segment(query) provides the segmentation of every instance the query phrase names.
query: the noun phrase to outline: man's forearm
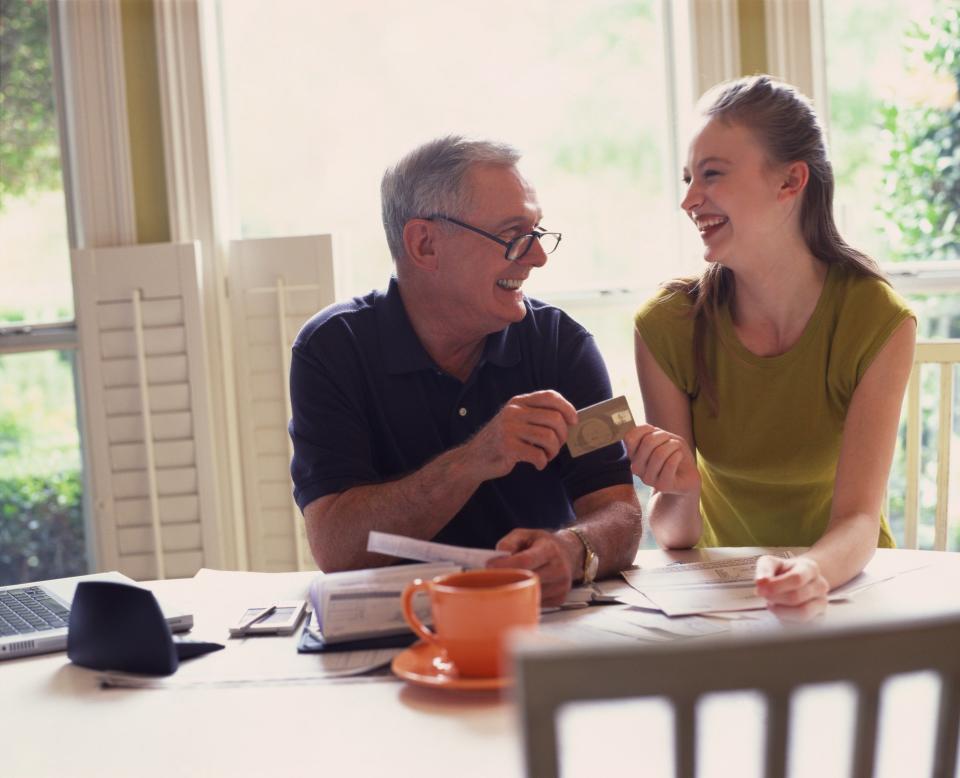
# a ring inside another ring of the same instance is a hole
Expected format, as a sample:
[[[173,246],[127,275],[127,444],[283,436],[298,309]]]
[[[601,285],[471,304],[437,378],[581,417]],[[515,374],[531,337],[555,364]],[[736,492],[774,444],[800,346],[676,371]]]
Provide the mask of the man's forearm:
[[[600,560],[597,577],[607,577],[629,567],[634,563],[642,532],[641,508],[632,485],[624,485],[605,489],[581,499],[574,505],[577,516],[576,525],[584,531]],[[583,569],[584,552],[580,541],[574,538],[570,546],[574,554],[571,560],[574,565],[574,577],[578,578]]]
[[[342,493],[317,500],[307,506],[304,513],[311,550],[320,568],[327,572],[386,565],[393,561],[391,557],[365,551],[370,530],[389,532],[427,540],[433,538],[463,506],[481,483],[470,467],[464,447],[458,447],[442,454],[418,470],[397,480],[354,487]]]

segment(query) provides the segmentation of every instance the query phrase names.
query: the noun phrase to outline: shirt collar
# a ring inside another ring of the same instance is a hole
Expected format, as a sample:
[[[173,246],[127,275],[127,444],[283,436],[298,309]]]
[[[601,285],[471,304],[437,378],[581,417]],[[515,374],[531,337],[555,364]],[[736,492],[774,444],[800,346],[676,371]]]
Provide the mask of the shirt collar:
[[[502,330],[487,336],[482,360],[501,367],[510,367],[516,365],[520,360],[519,323],[512,323]],[[530,316],[529,305],[526,305],[528,318]]]
[[[378,327],[382,346],[382,354],[387,374],[399,374],[426,369],[435,369],[435,364],[424,348],[412,326],[401,297],[397,277],[392,276],[381,304],[377,306]]]
[[[423,346],[414,330],[402,300],[396,276],[392,276],[381,303],[377,308],[378,327],[383,348],[383,358],[386,371],[391,374],[400,374],[427,369],[436,369],[436,365]],[[519,324],[514,323],[498,332],[487,335],[481,365],[486,362],[502,367],[509,367],[517,364],[520,360]],[[531,316],[527,302],[527,316]]]

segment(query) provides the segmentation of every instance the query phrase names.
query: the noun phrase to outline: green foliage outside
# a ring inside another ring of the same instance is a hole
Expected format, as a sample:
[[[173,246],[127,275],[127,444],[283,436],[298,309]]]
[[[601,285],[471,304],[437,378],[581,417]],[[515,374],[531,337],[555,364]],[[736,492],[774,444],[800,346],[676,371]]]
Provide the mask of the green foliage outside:
[[[912,24],[907,31],[908,49],[913,58],[922,58],[936,76],[944,77],[953,90],[925,95],[926,99],[916,104],[901,104],[886,100],[881,107],[882,124],[888,148],[883,167],[883,196],[877,205],[886,226],[892,260],[960,260],[960,104],[960,3],[944,2],[939,5],[928,25]]]
[[[81,506],[82,480],[78,470],[15,478],[0,478],[0,585],[81,574],[87,571]]]
[[[889,261],[947,261],[960,259],[960,68],[960,2],[944,0],[935,4],[930,20],[909,23],[905,33],[906,66],[915,74],[928,73],[926,77],[918,76],[923,87],[909,100],[885,100],[877,107],[883,142],[881,149],[882,174],[881,193],[877,206]],[[936,501],[937,408],[934,399],[938,396],[939,370],[927,369],[921,375],[921,492],[919,539],[921,547],[931,547]],[[955,295],[919,295],[910,301],[921,320],[919,338],[960,338],[960,316]],[[905,506],[905,426],[901,424],[900,439],[889,486],[891,518],[896,536],[903,521]],[[960,549],[960,524],[951,528],[947,548]],[[953,437],[960,435],[960,418],[954,419]]]
[[[0,356],[0,585],[79,574],[87,571],[82,510],[83,481],[80,467],[71,352],[34,352]],[[15,203],[61,188],[60,162],[49,44],[48,3],[44,0],[3,0],[0,4],[0,211],[10,213]],[[13,323],[26,320],[25,308],[0,310],[0,322]],[[63,312],[55,318],[70,319],[73,313]]]
[[[43,579],[86,572],[87,565],[82,514],[82,480],[73,388],[73,352],[40,351],[0,356],[0,584]]]
[[[50,56],[47,1],[43,0],[4,0],[0,5],[0,114],[3,118],[0,126],[0,212],[9,198],[57,188],[60,184],[59,148]]]

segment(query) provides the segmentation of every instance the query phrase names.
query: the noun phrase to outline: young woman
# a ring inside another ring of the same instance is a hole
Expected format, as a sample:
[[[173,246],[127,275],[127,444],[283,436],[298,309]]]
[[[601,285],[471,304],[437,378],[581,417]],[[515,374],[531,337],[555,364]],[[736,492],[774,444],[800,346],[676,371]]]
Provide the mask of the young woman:
[[[654,490],[648,509],[651,530],[661,546],[804,546],[810,550],[788,561],[768,555],[757,563],[757,591],[781,618],[807,619],[825,609],[827,592],[859,574],[878,546],[894,545],[881,506],[893,452],[901,405],[913,358],[916,324],[913,314],[880,275],[876,263],[841,239],[832,217],[833,177],[820,124],[808,101],[791,87],[763,75],[719,85],[701,100],[702,123],[692,139],[683,176],[688,189],[681,205],[701,235],[707,267],[699,279],[671,281],[636,314],[636,362],[648,423],[633,430],[625,441],[634,472]]]

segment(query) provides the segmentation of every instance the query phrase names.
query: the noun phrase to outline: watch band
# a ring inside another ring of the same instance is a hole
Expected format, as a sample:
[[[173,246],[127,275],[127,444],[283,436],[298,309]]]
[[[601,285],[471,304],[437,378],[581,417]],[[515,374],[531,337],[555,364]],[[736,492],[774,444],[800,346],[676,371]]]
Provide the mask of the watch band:
[[[582,572],[582,580],[584,584],[590,584],[595,580],[599,565],[599,557],[583,530],[575,526],[571,526],[566,528],[576,536],[580,541],[584,548],[584,564]]]

